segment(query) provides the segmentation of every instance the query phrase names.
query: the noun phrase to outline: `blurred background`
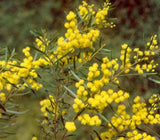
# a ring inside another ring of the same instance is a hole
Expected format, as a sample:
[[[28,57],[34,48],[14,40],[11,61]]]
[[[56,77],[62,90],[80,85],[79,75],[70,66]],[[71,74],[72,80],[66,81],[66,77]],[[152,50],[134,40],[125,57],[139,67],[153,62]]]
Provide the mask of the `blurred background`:
[[[0,47],[3,47],[7,45],[12,48],[16,48],[18,51],[18,48],[24,47],[26,43],[33,41],[33,37],[30,32],[30,30],[41,29],[46,29],[47,31],[52,33],[58,30],[58,32],[63,32],[64,27],[63,25],[65,20],[65,16],[67,12],[71,10],[75,10],[81,2],[80,0],[22,0],[24,1],[18,0],[0,0]],[[111,17],[117,18],[116,24],[117,26],[112,30],[106,30],[107,39],[113,36],[118,38],[116,42],[120,43],[123,41],[122,39],[130,41],[132,46],[142,45],[144,40],[159,30],[160,20],[160,0],[144,0],[146,1],[138,0],[126,0],[128,1],[120,0],[110,0],[113,8],[111,12]],[[87,0],[91,3],[95,3],[98,7],[102,1],[106,0]]]
[[[19,52],[28,44],[33,43],[35,38],[30,32],[32,30],[36,30],[45,29],[49,34],[53,34],[55,32],[62,34],[65,32],[64,27],[64,23],[66,14],[71,10],[75,10],[81,2],[80,0],[0,0],[0,49],[7,46],[10,48],[16,48],[16,51]],[[103,30],[103,41],[107,43],[108,49],[112,49],[114,53],[113,56],[118,56],[120,51],[120,46],[124,43],[128,43],[132,47],[137,47],[144,48],[145,43],[149,40],[152,35],[159,32],[160,28],[160,0],[110,0],[112,4],[112,9],[110,13],[110,17],[117,18],[116,22],[115,20],[116,27],[112,29],[107,29]],[[38,134],[38,127],[37,123],[33,118],[38,117],[40,112],[39,100],[35,96],[29,99],[31,100],[28,103],[28,98],[24,99],[23,97],[23,107],[31,109],[30,113],[21,116],[18,121],[19,127],[16,127],[17,135],[12,135],[6,139],[10,140],[19,139],[25,140],[29,140],[33,134]],[[159,85],[145,80],[146,78],[141,77],[141,78],[133,76],[134,78],[131,77],[127,78],[123,84],[124,88],[129,87],[131,92],[135,92],[136,89],[138,93],[144,94],[148,96],[147,92],[154,91],[160,91]],[[94,3],[98,7],[104,0],[88,0],[89,3]],[[128,81],[135,81],[128,85]],[[160,68],[156,71],[160,73]],[[22,102],[20,100],[20,105]]]

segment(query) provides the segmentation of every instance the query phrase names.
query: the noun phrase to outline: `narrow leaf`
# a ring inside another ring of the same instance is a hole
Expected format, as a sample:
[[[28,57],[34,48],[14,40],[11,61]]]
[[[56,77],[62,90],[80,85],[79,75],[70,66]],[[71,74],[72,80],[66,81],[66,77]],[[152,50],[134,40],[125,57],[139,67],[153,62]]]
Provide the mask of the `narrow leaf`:
[[[14,111],[6,109],[7,112],[9,113],[18,114],[19,115],[24,114],[30,110],[21,111],[23,112]]]
[[[79,75],[76,75],[72,70],[70,71],[73,76],[79,81],[82,80],[77,76]]]
[[[0,131],[0,134],[15,134],[15,132],[12,132]]]
[[[108,53],[112,52],[110,51],[112,50],[106,49],[103,48],[101,51]]]
[[[45,53],[34,46],[32,45],[26,45],[28,46],[39,52],[43,54],[45,54]]]
[[[0,129],[4,129],[8,128],[12,126],[14,126],[18,123],[12,123],[8,125],[6,125],[4,126],[0,128]]]
[[[110,121],[103,115],[99,112],[98,113],[98,114],[105,122],[110,123]]]
[[[74,97],[77,98],[77,95],[67,87],[66,86],[62,86]]]
[[[42,33],[41,33],[37,31],[30,30],[30,33],[36,37],[43,36]]]
[[[155,79],[152,79],[151,77],[147,78],[155,83],[160,84],[160,81]]]

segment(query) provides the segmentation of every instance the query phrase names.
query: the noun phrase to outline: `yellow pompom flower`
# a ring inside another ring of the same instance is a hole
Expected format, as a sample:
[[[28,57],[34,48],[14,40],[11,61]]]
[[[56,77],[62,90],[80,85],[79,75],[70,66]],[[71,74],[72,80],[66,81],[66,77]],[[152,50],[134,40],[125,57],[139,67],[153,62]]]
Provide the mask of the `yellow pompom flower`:
[[[0,95],[0,99],[3,103],[6,99],[5,93],[1,92]]]
[[[75,131],[76,130],[76,126],[75,126],[74,122],[66,122],[65,125],[65,129],[66,127],[67,131],[71,133]]]
[[[34,136],[33,138],[32,136],[32,140],[38,140],[37,137]]]
[[[70,20],[69,21],[75,18],[77,16],[73,13],[75,12],[70,11],[66,18],[68,19],[66,20]]]

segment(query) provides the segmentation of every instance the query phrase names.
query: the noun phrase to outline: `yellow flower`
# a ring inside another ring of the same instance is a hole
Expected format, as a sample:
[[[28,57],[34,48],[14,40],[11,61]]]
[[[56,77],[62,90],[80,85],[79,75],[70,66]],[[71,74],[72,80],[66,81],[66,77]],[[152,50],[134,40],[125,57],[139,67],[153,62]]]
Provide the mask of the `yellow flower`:
[[[65,125],[65,129],[66,127],[67,131],[71,133],[75,131],[76,130],[76,126],[75,126],[74,122],[66,122]]]
[[[73,13],[75,12],[70,11],[66,18],[68,19],[66,20],[71,20],[75,18],[77,16]]]
[[[6,99],[5,93],[1,92],[0,95],[0,99],[3,103]]]
[[[32,136],[32,140],[38,140],[37,137],[34,136],[33,138]]]

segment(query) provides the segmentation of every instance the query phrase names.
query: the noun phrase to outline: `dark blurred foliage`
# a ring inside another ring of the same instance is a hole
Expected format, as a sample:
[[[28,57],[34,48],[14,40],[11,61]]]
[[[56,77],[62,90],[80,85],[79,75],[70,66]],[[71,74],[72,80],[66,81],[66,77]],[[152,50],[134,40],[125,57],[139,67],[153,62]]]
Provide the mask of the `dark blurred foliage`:
[[[111,0],[114,9],[112,13],[112,16],[117,17],[118,21],[116,30],[115,31],[116,34],[127,40],[131,39],[131,46],[141,47],[145,44],[143,40],[147,41],[146,40],[145,38],[149,37],[153,34],[158,32],[160,24],[160,1],[158,0]]]
[[[48,30],[50,32],[58,31],[59,32],[64,30],[63,26],[65,18],[65,12],[68,12],[70,10],[74,10],[82,0],[22,0],[24,1],[18,0],[0,0],[0,47],[4,47],[7,45],[12,48],[16,48],[18,51],[18,48],[23,47],[29,42],[33,41],[33,37],[30,33],[29,30],[39,29],[43,28]],[[149,36],[153,33],[157,31],[160,24],[160,1],[158,0],[116,0],[110,0],[112,4],[113,8],[111,16],[117,18],[117,26],[114,30],[114,34],[119,36],[125,39],[129,39],[133,43],[130,45],[141,45],[143,37]],[[93,2],[98,5],[105,0],[91,0],[90,3]]]
[[[18,51],[18,48],[23,47],[24,47],[26,43],[33,41],[33,37],[30,33],[29,31],[31,30],[44,28],[45,29],[52,32],[61,30],[63,27],[65,16],[65,11],[67,11],[73,7],[75,2],[72,0],[22,0],[24,1],[19,0],[0,0],[0,47],[4,47],[7,45],[12,48],[16,48]]]

